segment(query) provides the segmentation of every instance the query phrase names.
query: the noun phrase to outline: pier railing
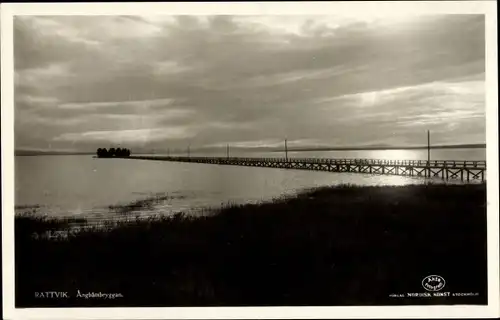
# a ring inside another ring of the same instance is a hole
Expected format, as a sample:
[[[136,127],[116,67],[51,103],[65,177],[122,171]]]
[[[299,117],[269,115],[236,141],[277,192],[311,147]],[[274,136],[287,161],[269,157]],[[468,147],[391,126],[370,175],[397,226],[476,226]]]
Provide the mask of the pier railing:
[[[425,160],[399,160],[377,159],[356,159],[342,158],[338,159],[332,158],[287,158],[238,157],[196,157],[154,156],[133,156],[133,158],[170,160],[188,162],[202,162],[217,161],[221,160],[230,161],[279,162],[319,163],[330,164],[350,164],[355,165],[359,164],[380,165],[416,166],[421,167],[429,166],[434,167],[459,167],[486,168],[486,161],[464,160],[433,160],[429,161]]]
[[[155,160],[230,165],[294,169],[339,172],[396,175],[411,176],[440,177],[444,179],[460,179],[464,181],[476,180],[485,181],[486,161],[462,160],[399,160],[377,159],[345,159],[323,158],[282,158],[260,157],[207,157],[151,156],[131,156],[126,159]]]

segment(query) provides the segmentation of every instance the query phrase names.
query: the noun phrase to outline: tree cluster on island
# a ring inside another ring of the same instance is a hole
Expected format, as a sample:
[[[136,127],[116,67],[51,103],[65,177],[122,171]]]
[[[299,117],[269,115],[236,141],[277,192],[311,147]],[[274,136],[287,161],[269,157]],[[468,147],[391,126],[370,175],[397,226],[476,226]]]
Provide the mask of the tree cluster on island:
[[[131,152],[130,149],[124,148],[111,148],[108,150],[105,148],[98,148],[97,151],[97,156],[100,158],[122,157],[126,157],[130,156]]]

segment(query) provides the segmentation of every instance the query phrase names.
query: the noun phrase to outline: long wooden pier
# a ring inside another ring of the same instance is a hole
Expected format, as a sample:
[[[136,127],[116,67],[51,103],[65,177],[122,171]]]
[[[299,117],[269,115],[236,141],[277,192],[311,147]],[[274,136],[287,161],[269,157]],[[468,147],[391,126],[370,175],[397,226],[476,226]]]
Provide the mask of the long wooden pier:
[[[125,159],[168,161],[244,166],[290,169],[308,170],[334,172],[392,175],[420,177],[448,179],[456,179],[469,182],[471,181],[482,182],[486,180],[486,161],[467,161],[445,160],[434,160],[430,161],[422,160],[389,160],[367,159],[341,159],[319,158],[252,158],[230,157],[187,157],[165,156],[130,156]]]

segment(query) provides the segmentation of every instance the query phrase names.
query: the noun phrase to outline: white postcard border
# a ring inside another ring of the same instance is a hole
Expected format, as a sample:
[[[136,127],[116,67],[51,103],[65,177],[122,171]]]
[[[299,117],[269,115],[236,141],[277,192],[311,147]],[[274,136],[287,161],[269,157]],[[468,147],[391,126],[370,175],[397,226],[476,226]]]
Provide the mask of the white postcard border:
[[[5,319],[146,319],[167,318],[177,319],[269,318],[458,318],[473,318],[496,317],[500,316],[499,301],[499,251],[498,152],[498,103],[497,26],[496,1],[462,1],[382,2],[283,2],[165,3],[107,3],[1,4],[1,54],[2,106],[1,110],[2,154],[2,207],[3,307]],[[13,15],[126,15],[169,14],[209,15],[216,14],[249,15],[286,15],[327,14],[359,16],[367,15],[374,16],[425,14],[486,14],[486,112],[487,132],[488,254],[489,304],[485,306],[405,306],[383,307],[271,307],[149,308],[50,308],[14,309],[14,240],[13,234],[14,214],[14,141],[13,116],[14,86],[13,53]]]

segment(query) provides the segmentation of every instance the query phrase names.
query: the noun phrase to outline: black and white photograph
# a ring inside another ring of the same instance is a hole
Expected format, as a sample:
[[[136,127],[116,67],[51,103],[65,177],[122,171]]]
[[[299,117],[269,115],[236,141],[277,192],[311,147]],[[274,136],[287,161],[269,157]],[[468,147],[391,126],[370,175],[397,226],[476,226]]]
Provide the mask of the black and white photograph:
[[[11,320],[29,316],[30,309],[47,310],[111,308],[144,312],[150,308],[191,310],[202,307],[252,307],[255,311],[277,306],[292,310],[279,316],[292,317],[304,307],[379,307],[414,314],[394,307],[470,307],[487,315],[498,314],[498,168],[496,3],[489,1],[446,1],[439,3],[374,1],[363,3],[338,2],[309,4],[224,3],[160,4],[108,4],[104,6],[11,4],[2,6],[2,184],[4,307],[8,295]],[[202,310],[197,317],[217,317],[217,311],[204,315]]]

